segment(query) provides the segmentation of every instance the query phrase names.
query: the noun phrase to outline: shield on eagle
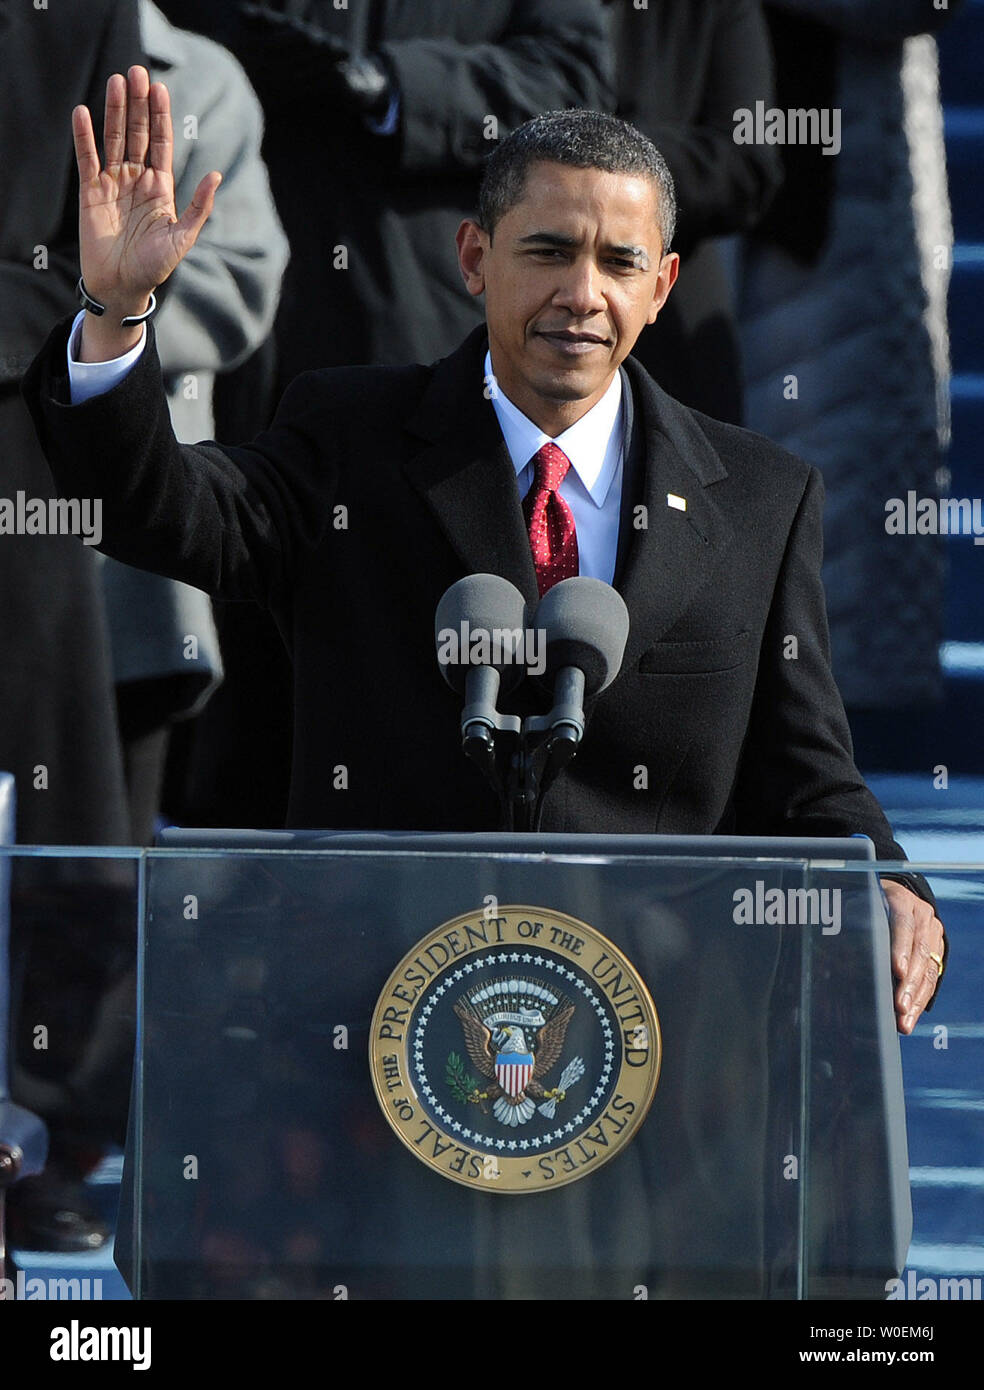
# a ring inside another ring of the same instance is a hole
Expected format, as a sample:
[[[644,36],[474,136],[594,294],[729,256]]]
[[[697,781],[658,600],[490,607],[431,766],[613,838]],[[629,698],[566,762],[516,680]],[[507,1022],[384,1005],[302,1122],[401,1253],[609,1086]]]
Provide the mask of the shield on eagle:
[[[497,1053],[495,1060],[495,1077],[505,1094],[517,1098],[522,1094],[532,1075],[534,1064],[534,1056],[531,1052],[520,1053]]]

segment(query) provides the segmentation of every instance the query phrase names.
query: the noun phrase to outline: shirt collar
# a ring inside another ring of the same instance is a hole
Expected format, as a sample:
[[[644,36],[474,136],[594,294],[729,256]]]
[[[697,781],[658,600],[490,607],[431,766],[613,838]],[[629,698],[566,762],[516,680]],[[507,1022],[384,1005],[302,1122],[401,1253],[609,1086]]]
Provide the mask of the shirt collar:
[[[553,440],[570,460],[572,468],[597,507],[603,506],[622,458],[623,427],[622,383],[620,370],[603,397],[579,420]],[[491,399],[510,456],[519,477],[539,449],[552,439],[517,408],[495,384],[490,354],[487,350],[484,365],[485,380],[491,389]]]

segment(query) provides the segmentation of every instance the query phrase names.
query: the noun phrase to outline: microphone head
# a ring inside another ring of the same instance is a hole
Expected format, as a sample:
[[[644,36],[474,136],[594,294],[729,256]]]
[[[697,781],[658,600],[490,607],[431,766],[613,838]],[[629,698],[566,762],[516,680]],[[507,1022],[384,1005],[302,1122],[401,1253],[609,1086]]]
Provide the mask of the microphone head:
[[[534,626],[545,633],[546,651],[546,675],[551,678],[559,669],[572,666],[581,670],[585,677],[585,696],[601,693],[614,680],[621,666],[629,629],[629,617],[624,601],[614,588],[600,580],[584,577],[574,577],[553,585],[542,598],[536,611]]]
[[[448,588],[438,603],[435,615],[435,638],[439,665],[446,681],[459,694],[464,694],[468,672],[480,666],[492,666],[499,672],[501,691],[511,690],[526,673],[526,601],[514,585],[500,576],[489,574],[473,574],[464,577]]]

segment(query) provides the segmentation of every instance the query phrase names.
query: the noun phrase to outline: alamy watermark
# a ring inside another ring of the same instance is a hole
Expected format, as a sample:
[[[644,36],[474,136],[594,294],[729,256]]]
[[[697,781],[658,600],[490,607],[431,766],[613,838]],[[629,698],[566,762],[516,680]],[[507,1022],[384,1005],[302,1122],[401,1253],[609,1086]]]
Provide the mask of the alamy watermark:
[[[30,498],[24,491],[18,491],[13,498],[0,498],[0,535],[73,535],[81,537],[85,545],[98,546],[102,539],[102,499]]]
[[[916,1270],[907,1269],[903,1278],[894,1278],[887,1281],[885,1285],[887,1300],[929,1301],[982,1301],[982,1278],[977,1276],[971,1277],[947,1277],[919,1276]]]
[[[780,109],[766,106],[764,101],[757,100],[754,109],[738,108],[733,112],[734,127],[733,137],[736,144],[779,145],[816,145],[821,147],[824,155],[838,155],[841,149],[842,111],[838,108]]]
[[[51,1329],[49,1356],[52,1361],[131,1361],[133,1371],[149,1370],[152,1362],[151,1341],[151,1327],[128,1327],[80,1325],[78,1320],[74,1319],[66,1326],[58,1326]]]
[[[67,1300],[98,1301],[103,1299],[102,1277],[46,1277],[27,1275],[23,1269],[17,1269],[13,1278],[0,1278],[0,1301],[12,1300],[31,1301],[58,1301]]]
[[[981,498],[950,498],[918,497],[914,490],[909,490],[904,499],[896,497],[888,499],[885,504],[885,531],[891,535],[973,535],[975,545],[984,545],[984,503]]]
[[[764,881],[757,880],[753,888],[736,889],[733,894],[733,920],[736,925],[797,925],[820,926],[823,935],[837,935],[841,929],[841,889],[767,888]]]
[[[440,665],[492,665],[496,666],[521,665],[532,675],[542,675],[546,668],[546,635],[544,629],[520,629],[473,627],[463,619],[457,628],[441,628],[437,634],[437,658]]]

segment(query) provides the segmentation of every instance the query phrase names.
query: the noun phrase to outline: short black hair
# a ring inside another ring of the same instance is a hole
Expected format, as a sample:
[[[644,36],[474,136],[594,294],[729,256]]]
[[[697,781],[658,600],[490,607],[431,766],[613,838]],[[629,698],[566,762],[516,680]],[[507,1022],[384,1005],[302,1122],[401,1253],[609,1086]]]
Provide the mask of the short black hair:
[[[530,166],[539,161],[554,162],[578,168],[595,168],[612,173],[638,174],[650,177],[658,187],[657,213],[664,254],[670,250],[675,229],[677,210],[673,178],[661,152],[641,131],[622,119],[606,113],[580,109],[546,112],[520,125],[492,150],[486,162],[480,191],[478,215],[480,223],[491,239],[498,220],[522,199]]]

